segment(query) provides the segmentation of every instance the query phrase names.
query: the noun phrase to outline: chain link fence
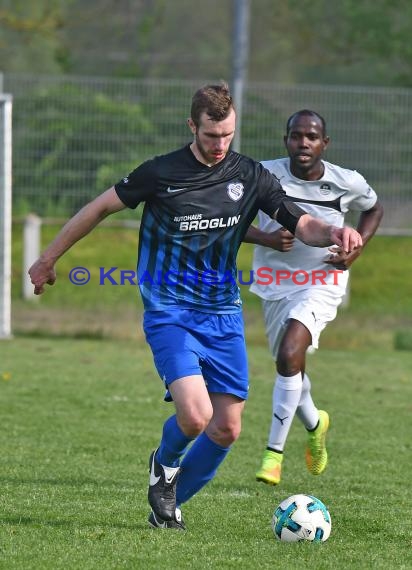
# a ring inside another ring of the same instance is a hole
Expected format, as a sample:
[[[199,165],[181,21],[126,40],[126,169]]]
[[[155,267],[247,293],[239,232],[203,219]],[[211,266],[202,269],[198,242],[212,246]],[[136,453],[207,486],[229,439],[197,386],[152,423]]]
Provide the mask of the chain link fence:
[[[13,95],[13,190],[14,212],[16,216],[34,212],[41,216],[69,216],[86,202],[117,181],[147,158],[172,150],[190,141],[191,136],[186,124],[193,92],[207,81],[137,80],[18,74],[4,74],[3,89]],[[250,83],[245,90],[243,101],[241,150],[259,161],[285,155],[283,137],[286,120],[294,112],[303,108],[313,109],[325,117],[331,142],[325,158],[342,166],[360,171],[378,193],[386,209],[381,233],[412,234],[412,163],[410,159],[412,148],[410,112],[412,107],[412,89],[302,85],[289,86],[266,83]]]

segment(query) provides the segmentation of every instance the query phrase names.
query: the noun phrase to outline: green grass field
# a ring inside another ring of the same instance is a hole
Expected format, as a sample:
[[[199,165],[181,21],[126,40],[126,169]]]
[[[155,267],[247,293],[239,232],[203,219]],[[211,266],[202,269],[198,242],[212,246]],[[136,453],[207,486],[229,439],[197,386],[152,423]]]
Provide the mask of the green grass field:
[[[251,379],[250,399],[245,409],[242,435],[213,481],[183,508],[188,532],[153,531],[147,527],[147,458],[160,437],[162,422],[173,409],[162,401],[163,391],[141,331],[141,304],[133,286],[98,286],[97,279],[99,266],[134,269],[137,235],[131,230],[100,228],[75,247],[58,263],[59,282],[37,301],[21,301],[21,238],[17,227],[13,244],[13,339],[0,342],[1,493],[0,540],[0,568],[24,570],[153,569],[164,567],[211,569],[407,569],[412,568],[412,544],[410,487],[412,372],[411,238],[375,238],[352,270],[350,304],[322,334],[321,349],[307,359],[317,405],[330,411],[331,427],[328,443],[330,462],[326,472],[317,478],[307,473],[304,461],[305,433],[295,420],[286,449],[282,484],[275,489],[255,482],[254,475],[265,447],[270,418],[274,368],[266,345],[259,302],[243,287]],[[270,527],[271,514],[279,501],[294,493],[311,493],[323,500],[330,509],[333,525],[331,537],[325,544],[284,544],[275,540]],[[70,268],[80,265],[89,268],[93,276],[89,285],[77,288],[67,279]],[[241,246],[239,269],[250,269],[251,247]],[[57,228],[44,227],[44,244],[50,240]]]
[[[146,524],[148,509],[146,500],[148,455],[160,437],[162,420],[171,412],[171,405],[162,402],[163,391],[145,345],[130,341],[18,338],[0,343],[1,468],[0,567],[10,569],[98,569],[175,567],[180,568],[234,568],[399,569],[412,567],[412,548],[410,486],[412,371],[412,352],[322,351],[310,357],[309,366],[318,403],[330,412],[332,422],[329,439],[330,464],[324,474],[314,478],[305,469],[303,450],[305,440],[302,426],[294,424],[288,443],[282,484],[276,489],[256,483],[253,477],[265,445],[269,419],[273,372],[267,349],[255,346],[249,351],[252,383],[250,398],[245,410],[243,432],[214,481],[187,504],[184,513],[188,529],[186,533],[150,530]],[[279,500],[298,492],[315,494],[330,508],[333,524],[331,538],[324,544],[282,544],[274,539],[270,526],[271,514]]]

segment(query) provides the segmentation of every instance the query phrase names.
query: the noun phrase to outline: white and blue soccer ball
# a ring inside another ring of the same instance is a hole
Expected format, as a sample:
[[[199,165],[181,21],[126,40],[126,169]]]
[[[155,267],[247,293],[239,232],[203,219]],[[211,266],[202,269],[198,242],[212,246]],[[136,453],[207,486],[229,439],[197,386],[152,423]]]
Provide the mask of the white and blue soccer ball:
[[[287,498],[281,502],[274,512],[272,520],[272,529],[277,539],[287,542],[309,541],[316,542],[323,542],[327,540],[331,532],[331,517],[327,508],[323,502],[314,496],[303,494],[297,494]]]

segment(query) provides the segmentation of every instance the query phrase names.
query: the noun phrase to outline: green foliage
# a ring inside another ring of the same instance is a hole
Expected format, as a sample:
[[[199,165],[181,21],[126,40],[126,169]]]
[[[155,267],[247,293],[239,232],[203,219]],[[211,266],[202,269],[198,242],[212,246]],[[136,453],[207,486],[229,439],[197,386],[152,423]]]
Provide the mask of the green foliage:
[[[169,110],[160,97],[157,102],[150,98],[125,100],[112,93],[102,93],[98,85],[86,85],[81,82],[60,83],[44,85],[39,81],[33,89],[16,93],[14,97],[16,111],[14,122],[14,154],[19,157],[14,178],[15,215],[21,215],[26,208],[24,204],[25,194],[29,193],[36,197],[30,208],[40,215],[48,215],[49,204],[53,204],[54,216],[63,211],[68,215],[128,173],[145,159],[159,152],[167,143],[167,138],[162,132],[164,125],[153,122]]]
[[[92,4],[81,0],[4,0],[0,9],[0,69],[13,72],[70,73],[99,76],[146,78],[230,78],[232,74],[232,32],[236,3],[213,0],[194,6],[190,0],[175,2],[134,0],[132,4],[120,3],[116,0],[94,0]],[[408,0],[344,0],[332,3],[325,0],[286,0],[281,3],[270,0],[261,0],[250,4],[250,28],[248,78],[254,81],[280,81],[286,83],[325,83],[411,86],[412,49],[410,39],[412,8]]]
[[[63,56],[64,49],[60,34],[61,29],[64,25],[64,19],[65,11],[70,8],[73,0],[37,0],[33,2],[26,0],[5,0],[1,3],[0,14],[0,70],[7,70],[37,73],[58,73],[62,70]]]
[[[182,146],[192,139],[185,120],[189,112],[190,98],[198,83],[182,81],[151,81],[103,80],[26,76],[19,75],[6,82],[13,94],[13,185],[14,215],[19,216],[31,210],[41,215],[70,215],[86,202],[126,175],[144,160]],[[285,155],[283,137],[286,118],[300,108],[313,108],[326,115],[332,139],[326,156],[328,160],[363,173],[389,208],[383,222],[386,227],[412,227],[407,211],[410,199],[409,122],[405,121],[403,109],[407,109],[410,93],[406,90],[387,90],[329,89],[325,96],[322,88],[288,86],[272,89],[266,85],[251,86],[245,93],[241,124],[242,136],[242,152],[259,160]],[[391,137],[384,136],[389,132],[396,132],[396,145]],[[375,104],[369,104],[372,96]]]
[[[17,338],[0,343],[0,415],[2,419],[2,464],[1,567],[17,570],[108,570],[120,568],[153,570],[165,565],[177,568],[267,570],[279,567],[290,569],[406,569],[412,567],[411,536],[406,497],[410,478],[410,403],[412,396],[412,353],[324,351],[309,359],[308,368],[316,401],[331,414],[331,428],[328,438],[329,464],[324,474],[315,478],[306,471],[304,459],[305,432],[297,419],[293,425],[286,449],[282,484],[275,489],[255,482],[254,475],[265,446],[271,410],[273,365],[266,347],[249,349],[251,382],[250,398],[245,408],[242,434],[213,481],[182,508],[188,529],[186,533],[150,530],[147,526],[147,460],[159,440],[163,423],[173,407],[163,402],[163,387],[156,375],[146,343],[82,340]],[[332,533],[326,544],[283,544],[274,539],[270,526],[272,512],[281,499],[297,492],[314,494],[326,502],[332,517]],[[390,380],[381,372],[390,370]]]
[[[327,84],[411,86],[411,47],[408,39],[412,18],[411,4],[405,0],[395,3],[388,0],[347,0],[332,3],[325,0],[289,0],[280,6],[268,0],[262,0],[259,10],[254,10],[251,19],[253,43],[251,52],[253,72],[260,75],[265,67],[264,79],[292,83],[323,83]]]

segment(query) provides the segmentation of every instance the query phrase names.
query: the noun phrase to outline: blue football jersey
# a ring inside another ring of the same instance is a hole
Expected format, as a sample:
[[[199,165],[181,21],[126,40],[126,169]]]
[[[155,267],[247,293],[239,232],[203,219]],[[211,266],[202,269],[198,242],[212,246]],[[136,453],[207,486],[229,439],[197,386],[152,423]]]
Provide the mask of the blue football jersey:
[[[243,238],[260,209],[271,217],[278,209],[285,198],[285,194],[277,179],[260,164],[250,158],[230,150],[224,160],[210,167],[198,162],[188,145],[178,150],[146,161],[115,185],[116,193],[127,207],[136,208],[139,203],[145,202],[139,235],[139,245],[137,267],[137,280],[146,310],[163,310],[175,307],[194,309],[205,312],[228,313],[240,311],[241,302],[237,280],[236,256]]]

